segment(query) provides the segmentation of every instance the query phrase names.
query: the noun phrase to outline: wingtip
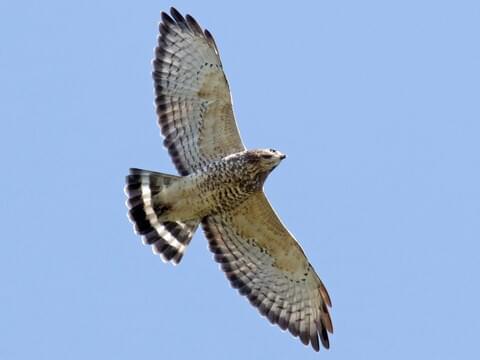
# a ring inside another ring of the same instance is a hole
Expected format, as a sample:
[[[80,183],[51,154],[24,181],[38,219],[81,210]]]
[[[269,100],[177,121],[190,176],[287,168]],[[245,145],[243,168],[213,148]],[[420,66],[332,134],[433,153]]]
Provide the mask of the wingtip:
[[[198,34],[203,34],[203,31],[201,27],[194,17],[188,14],[187,13],[186,18],[187,23],[191,30]]]
[[[174,14],[179,15],[180,15],[180,12],[173,6],[171,6],[169,10],[170,14],[172,14],[172,17]]]
[[[323,328],[321,332],[319,333],[320,339],[321,342],[324,348],[328,350],[330,347],[329,339],[328,335],[326,331],[327,330]]]
[[[311,344],[311,346],[315,352],[319,352],[320,350],[320,348],[318,336],[316,332],[315,335],[311,336],[310,340]]]
[[[205,38],[210,45],[214,48],[217,54],[219,53],[218,48],[215,41],[213,36],[209,30],[205,28],[204,33]]]
[[[175,23],[171,16],[165,12],[162,11],[161,14],[161,18],[163,23],[167,25],[174,25]]]
[[[173,18],[179,23],[185,23],[185,19],[181,13],[174,7],[172,6],[170,9],[170,13]]]
[[[204,34],[208,41],[209,41],[213,43],[215,43],[213,36],[209,30],[207,29],[205,29],[204,32]]]

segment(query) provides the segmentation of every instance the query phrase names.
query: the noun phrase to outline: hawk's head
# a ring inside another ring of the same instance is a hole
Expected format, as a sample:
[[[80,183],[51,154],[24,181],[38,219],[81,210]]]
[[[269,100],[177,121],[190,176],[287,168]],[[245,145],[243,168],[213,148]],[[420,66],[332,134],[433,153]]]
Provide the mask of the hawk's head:
[[[247,161],[252,164],[253,164],[260,170],[268,174],[270,172],[284,159],[286,158],[286,155],[276,150],[272,149],[258,149],[254,150],[250,150],[246,152]]]

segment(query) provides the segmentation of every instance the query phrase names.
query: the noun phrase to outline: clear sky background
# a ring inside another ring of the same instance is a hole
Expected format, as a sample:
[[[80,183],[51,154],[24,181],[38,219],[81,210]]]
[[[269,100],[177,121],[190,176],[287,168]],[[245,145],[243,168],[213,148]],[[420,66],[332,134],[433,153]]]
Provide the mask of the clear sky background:
[[[2,174],[0,277],[0,359],[157,359],[479,359],[480,310],[480,1],[402,1],[229,2],[223,1],[0,1],[0,154]],[[175,173],[161,142],[154,112],[151,64],[160,12],[173,5],[191,14],[215,35],[232,89],[239,128],[247,147],[275,147],[289,156],[268,179],[265,190],[287,226],[296,235],[330,292],[335,331],[330,350],[317,354],[261,317],[228,283],[211,256],[202,233],[198,232],[179,267],[163,264],[134,234],[125,212],[123,185],[129,166]]]

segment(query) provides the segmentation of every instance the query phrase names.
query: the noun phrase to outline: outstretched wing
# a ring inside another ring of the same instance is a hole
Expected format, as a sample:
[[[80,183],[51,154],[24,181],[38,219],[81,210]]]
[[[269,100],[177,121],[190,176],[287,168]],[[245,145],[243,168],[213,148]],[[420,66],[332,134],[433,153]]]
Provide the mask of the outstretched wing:
[[[203,31],[194,18],[189,15],[183,17],[176,9],[171,8],[171,16],[163,12],[160,27],[160,33],[153,63],[154,69],[153,74],[156,96],[155,102],[161,131],[165,138],[164,142],[179,173],[185,175],[212,161],[245,149],[235,122],[228,83],[222,67],[217,47],[212,36],[207,30]]]
[[[202,223],[211,250],[215,255],[215,260],[220,263],[222,268],[233,287],[238,289],[241,294],[247,296],[251,304],[257,307],[262,315],[267,316],[271,323],[278,324],[283,330],[288,329],[293,336],[298,336],[305,345],[310,344],[317,352],[319,348],[319,337],[324,347],[329,348],[328,332],[333,333],[333,328],[328,309],[331,304],[327,291],[298,243],[283,225],[269,203],[263,192],[259,192],[237,208],[229,212],[205,218]]]

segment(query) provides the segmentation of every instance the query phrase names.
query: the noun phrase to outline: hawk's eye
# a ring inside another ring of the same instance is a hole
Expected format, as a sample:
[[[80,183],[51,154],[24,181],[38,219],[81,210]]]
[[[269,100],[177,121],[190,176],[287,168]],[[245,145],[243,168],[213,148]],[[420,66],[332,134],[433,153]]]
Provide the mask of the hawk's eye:
[[[277,151],[274,149],[268,149],[272,152],[275,153]]]
[[[269,154],[264,154],[263,153],[262,158],[267,159],[269,159],[273,157],[273,155]]]

